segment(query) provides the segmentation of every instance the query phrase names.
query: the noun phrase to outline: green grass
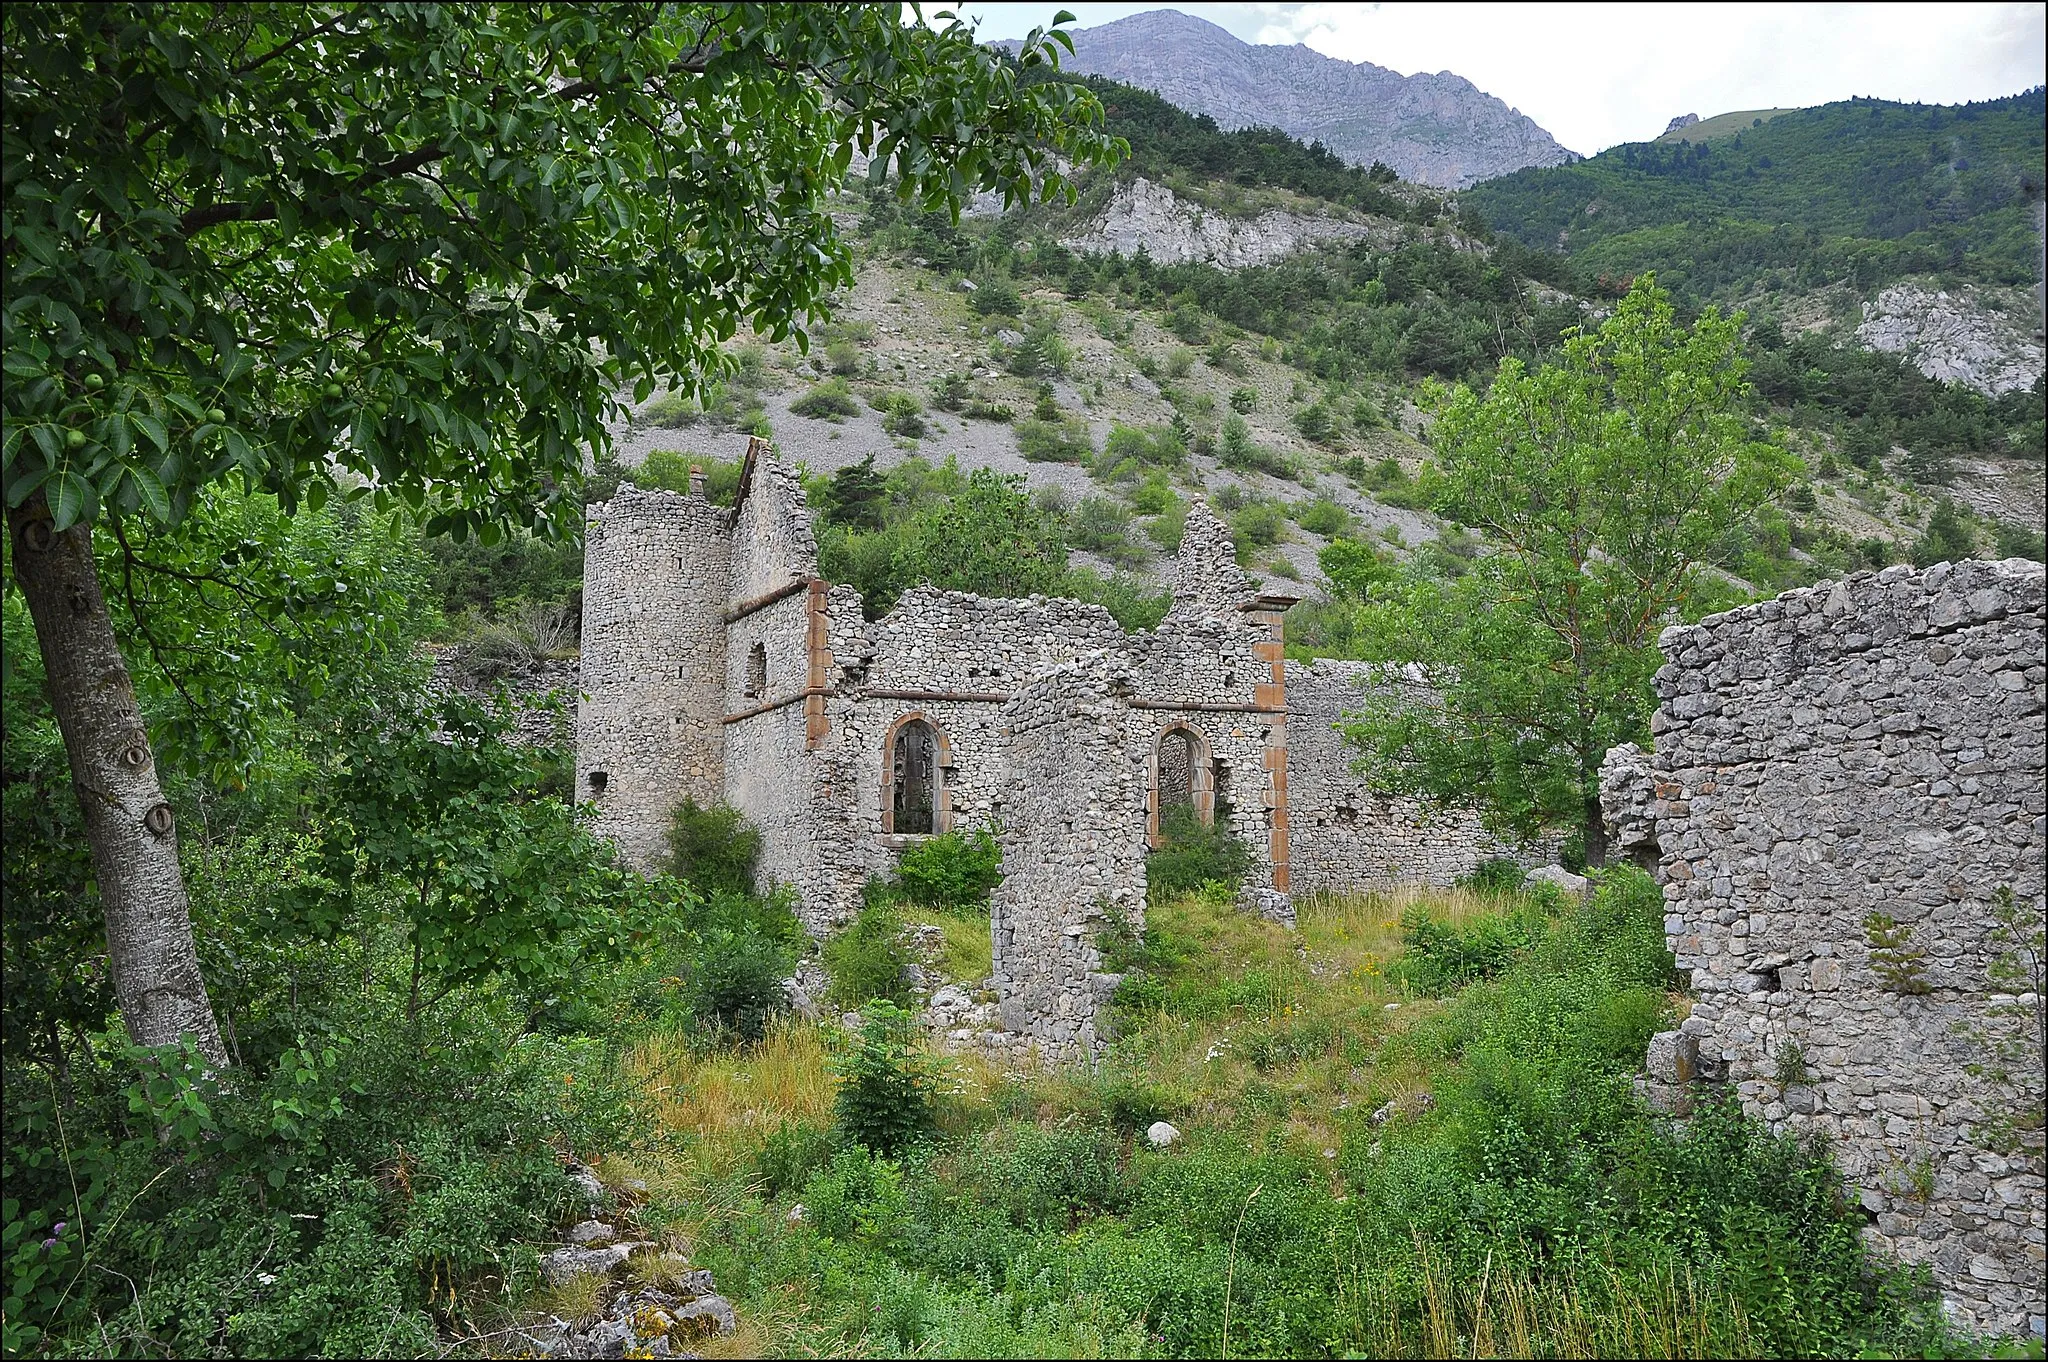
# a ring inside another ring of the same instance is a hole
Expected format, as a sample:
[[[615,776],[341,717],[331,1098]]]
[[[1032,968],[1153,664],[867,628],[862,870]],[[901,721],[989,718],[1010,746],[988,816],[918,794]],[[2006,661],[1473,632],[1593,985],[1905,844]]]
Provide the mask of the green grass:
[[[1797,107],[1738,111],[1701,119],[1698,123],[1663,134],[1653,140],[1657,143],[1675,143],[1680,141],[1703,142],[1731,136],[1750,130],[1760,121],[1765,124],[1784,114],[1798,112]]]
[[[935,1136],[894,1160],[878,1159],[829,1131],[831,1032],[800,1024],[726,1056],[645,1045],[628,1069],[663,1096],[649,1112],[662,1130],[629,1170],[651,1184],[642,1226],[692,1251],[749,1320],[748,1347],[770,1355],[1075,1356],[1603,1356],[1962,1355],[1977,1344],[1949,1333],[1922,1285],[1865,1253],[1825,1155],[1776,1140],[1732,1110],[1708,1106],[1682,1131],[1642,1108],[1629,1086],[1650,1030],[1667,1022],[1673,994],[1654,885],[1623,870],[1585,907],[1459,890],[1303,899],[1297,933],[1239,914],[1224,895],[1187,894],[1158,905],[1119,961],[1139,984],[1118,1001],[1122,1035],[1097,1069],[1023,1070],[956,1056],[942,1079]],[[1492,922],[1535,913],[1546,926],[1514,936],[1485,978],[1443,998],[1424,997],[1406,981],[1402,954],[1424,920],[1463,940],[1501,940]],[[1157,1152],[1140,1137],[1159,1118],[1179,1126],[1184,1140]]]

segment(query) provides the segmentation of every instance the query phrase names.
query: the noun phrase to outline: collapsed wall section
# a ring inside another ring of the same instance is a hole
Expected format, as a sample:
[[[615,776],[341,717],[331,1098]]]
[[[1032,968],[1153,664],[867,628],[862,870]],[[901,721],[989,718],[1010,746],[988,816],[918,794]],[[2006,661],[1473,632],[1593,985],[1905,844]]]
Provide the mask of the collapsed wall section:
[[[1350,892],[1382,890],[1410,884],[1450,885],[1493,857],[1530,862],[1540,858],[1531,849],[1514,847],[1488,833],[1474,807],[1438,805],[1422,798],[1375,793],[1352,765],[1363,754],[1346,744],[1339,724],[1362,711],[1376,694],[1398,692],[1410,702],[1427,696],[1419,679],[1389,675],[1379,664],[1319,659],[1312,663],[1288,662],[1286,669],[1286,698],[1290,739],[1290,839],[1293,879],[1297,892]]]
[[[2012,560],[1866,573],[1664,632],[1654,755],[1622,750],[1609,759],[1603,802],[1626,852],[1658,867],[1666,903],[1665,934],[1698,999],[1680,1030],[1652,1042],[1651,1078],[1672,1088],[1699,1077],[1732,1082],[1745,1107],[1779,1129],[1828,1138],[1870,1221],[1868,1234],[1901,1259],[1930,1266],[1948,1301],[1982,1329],[2041,1333],[2048,1319],[2044,1296],[2044,1183],[2039,1130],[2013,1132],[2009,1120],[2040,1100],[2042,1003],[2038,959],[2001,937],[1994,913],[2002,890],[2010,890],[2028,936],[2040,932],[2044,908],[2044,597],[2041,565]],[[1997,978],[2000,959],[2033,971],[2033,981]]]
[[[723,611],[730,568],[727,512],[701,496],[642,490],[625,483],[611,501],[591,508],[586,537],[575,797],[597,804],[596,831],[614,841],[629,862],[646,871],[664,854],[670,813],[685,796],[706,804],[722,799],[724,782],[725,625]]]
[[[1003,1026],[1035,1042],[1042,1057],[1055,1062],[1094,1058],[1109,1038],[1108,1009],[1120,976],[1104,972],[1096,934],[1116,919],[1141,928],[1145,888],[1145,839],[1142,773],[1128,760],[1130,676],[1118,659],[1100,654],[1060,667],[1024,686],[1002,707],[1009,743],[1000,838],[1005,878],[992,895],[993,970]]]

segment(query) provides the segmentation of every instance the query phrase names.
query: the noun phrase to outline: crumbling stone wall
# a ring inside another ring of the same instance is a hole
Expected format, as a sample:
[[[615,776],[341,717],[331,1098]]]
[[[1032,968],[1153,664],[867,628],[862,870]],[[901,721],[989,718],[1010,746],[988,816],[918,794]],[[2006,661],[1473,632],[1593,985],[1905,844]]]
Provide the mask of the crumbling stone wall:
[[[1146,854],[1142,770],[1126,759],[1131,736],[1131,673],[1114,655],[1099,653],[1055,669],[1023,686],[1001,709],[1010,747],[1001,800],[1006,813],[1001,832],[1004,878],[992,896],[993,967],[1002,1025],[1035,1041],[1043,1058],[1058,1061],[1093,1058],[1109,1037],[1105,1022],[1119,975],[1104,972],[1096,934],[1116,915],[1135,928],[1142,927]]]
[[[1360,752],[1346,744],[1336,725],[1361,710],[1371,690],[1390,684],[1375,663],[1319,660],[1286,665],[1286,696],[1290,750],[1290,838],[1293,881],[1297,892],[1389,889],[1404,884],[1450,885],[1488,859],[1504,857],[1536,865],[1546,860],[1545,848],[1512,846],[1490,834],[1470,807],[1440,807],[1422,799],[1374,793],[1352,767]]]
[[[576,774],[577,797],[597,802],[597,831],[613,840],[630,863],[650,869],[665,850],[669,814],[684,795],[714,803],[724,794],[725,620],[732,543],[725,510],[702,498],[624,485],[610,502],[592,508],[587,526]]]
[[[1625,852],[1657,866],[1666,901],[1666,935],[1698,999],[1681,1029],[1652,1043],[1651,1077],[1667,1090],[1701,1077],[1732,1083],[1746,1108],[1779,1129],[1828,1137],[1871,1222],[1868,1234],[1904,1261],[1929,1264],[1949,1303],[1982,1328],[2040,1334],[2044,1325],[2044,1183],[2038,1136],[2030,1152],[1994,1148],[1986,1127],[2015,1094],[1969,1071],[1986,1057],[1969,1033],[2031,1022],[2034,1048],[2018,1068],[2038,1084],[2041,996],[2002,994],[1987,972],[2000,951],[1990,905],[2005,886],[2036,925],[2044,906],[2044,596],[2041,565],[2015,560],[1869,572],[1664,632],[1653,755],[1621,750],[1609,758],[1602,801]],[[1886,975],[1866,921],[1873,912],[1896,919],[1924,960]]]
[[[662,856],[671,810],[684,797],[733,803],[762,833],[761,880],[794,887],[805,926],[822,937],[851,919],[869,876],[888,876],[918,835],[887,828],[892,731],[915,717],[940,738],[939,830],[1000,826],[1006,845],[1053,846],[1056,828],[1078,837],[1086,855],[1034,851],[996,928],[1008,1016],[1049,1055],[1092,1054],[1101,1040],[1091,911],[1098,899],[1141,901],[1151,773],[1161,735],[1182,727],[1197,736],[1205,759],[1205,801],[1254,852],[1243,906],[1291,923],[1290,779],[1303,779],[1302,762],[1290,754],[1282,617],[1293,597],[1256,592],[1237,563],[1227,527],[1199,500],[1191,506],[1172,574],[1174,608],[1159,630],[1128,636],[1101,607],[1062,599],[995,600],[925,587],[909,591],[884,619],[866,621],[858,593],[818,579],[815,544],[798,477],[755,441],[732,510],[707,502],[696,479],[688,496],[626,488],[592,513],[587,543],[582,704],[578,713],[578,794],[599,804],[599,827],[644,869]],[[1414,868],[1438,828],[1389,803],[1371,814],[1412,828],[1372,825],[1320,831],[1322,880],[1334,888],[1376,836],[1413,840],[1419,855],[1372,866]],[[1349,766],[1324,723],[1309,738],[1314,759]],[[1113,736],[1077,718],[1076,704],[1118,712]],[[1057,762],[1097,771],[1052,773],[1057,735],[1071,732],[1080,744]],[[1070,696],[1084,673],[1109,689]],[[1122,841],[1135,819],[1135,851]],[[1329,776],[1307,772],[1311,791]]]

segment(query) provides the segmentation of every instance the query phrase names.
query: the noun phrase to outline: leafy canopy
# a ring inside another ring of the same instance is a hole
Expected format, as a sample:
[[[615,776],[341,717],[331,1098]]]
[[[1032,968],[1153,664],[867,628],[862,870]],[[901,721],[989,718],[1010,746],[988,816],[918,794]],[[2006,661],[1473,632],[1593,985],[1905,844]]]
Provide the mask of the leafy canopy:
[[[603,449],[624,388],[643,398],[663,381],[701,395],[742,319],[778,339],[803,326],[852,269],[823,198],[864,150],[873,182],[896,166],[899,197],[933,210],[985,189],[1015,201],[1070,192],[1059,164],[1107,164],[1119,153],[1092,94],[1065,81],[1023,85],[1020,74],[1054,63],[1066,35],[1034,33],[1014,60],[977,46],[965,24],[904,24],[901,5],[9,5],[4,12],[5,129],[4,490],[9,507],[43,494],[57,527],[135,512],[176,524],[205,486],[235,474],[293,506],[344,489],[429,513],[429,529],[497,533],[514,523],[574,530],[582,450]]]
[[[1798,464],[1779,442],[1754,439],[1747,416],[1739,314],[1724,318],[1710,308],[1689,331],[1677,323],[1668,297],[1645,275],[1598,330],[1568,337],[1561,362],[1531,371],[1511,357],[1483,396],[1463,387],[1430,390],[1446,509],[1485,530],[1497,548],[1456,581],[1416,576],[1403,591],[1375,591],[1368,612],[1367,656],[1417,667],[1439,701],[1424,703],[1398,686],[1379,693],[1347,735],[1368,750],[1376,778],[1388,788],[1450,799],[1477,794],[1497,824],[1526,834],[1545,824],[1584,821],[1589,840],[1598,836],[1597,769],[1608,747],[1645,734],[1658,631],[1682,615],[1716,546],[1788,485]]]

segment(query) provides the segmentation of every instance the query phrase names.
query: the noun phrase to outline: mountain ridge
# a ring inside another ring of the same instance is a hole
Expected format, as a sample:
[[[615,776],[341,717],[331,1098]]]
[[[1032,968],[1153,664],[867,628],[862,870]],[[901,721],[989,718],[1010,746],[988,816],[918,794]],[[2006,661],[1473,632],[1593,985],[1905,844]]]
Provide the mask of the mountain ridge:
[[[1408,76],[1370,63],[1349,63],[1298,44],[1286,47],[1245,43],[1214,23],[1173,10],[1157,10],[1072,32],[1076,52],[1062,63],[1068,73],[1098,75],[1146,89],[1227,129],[1271,125],[1305,141],[1318,141],[1354,165],[1383,162],[1411,182],[1453,190],[1527,167],[1568,165],[1582,159],[1525,115],[1451,71]],[[1016,42],[995,45],[1014,52]]]

